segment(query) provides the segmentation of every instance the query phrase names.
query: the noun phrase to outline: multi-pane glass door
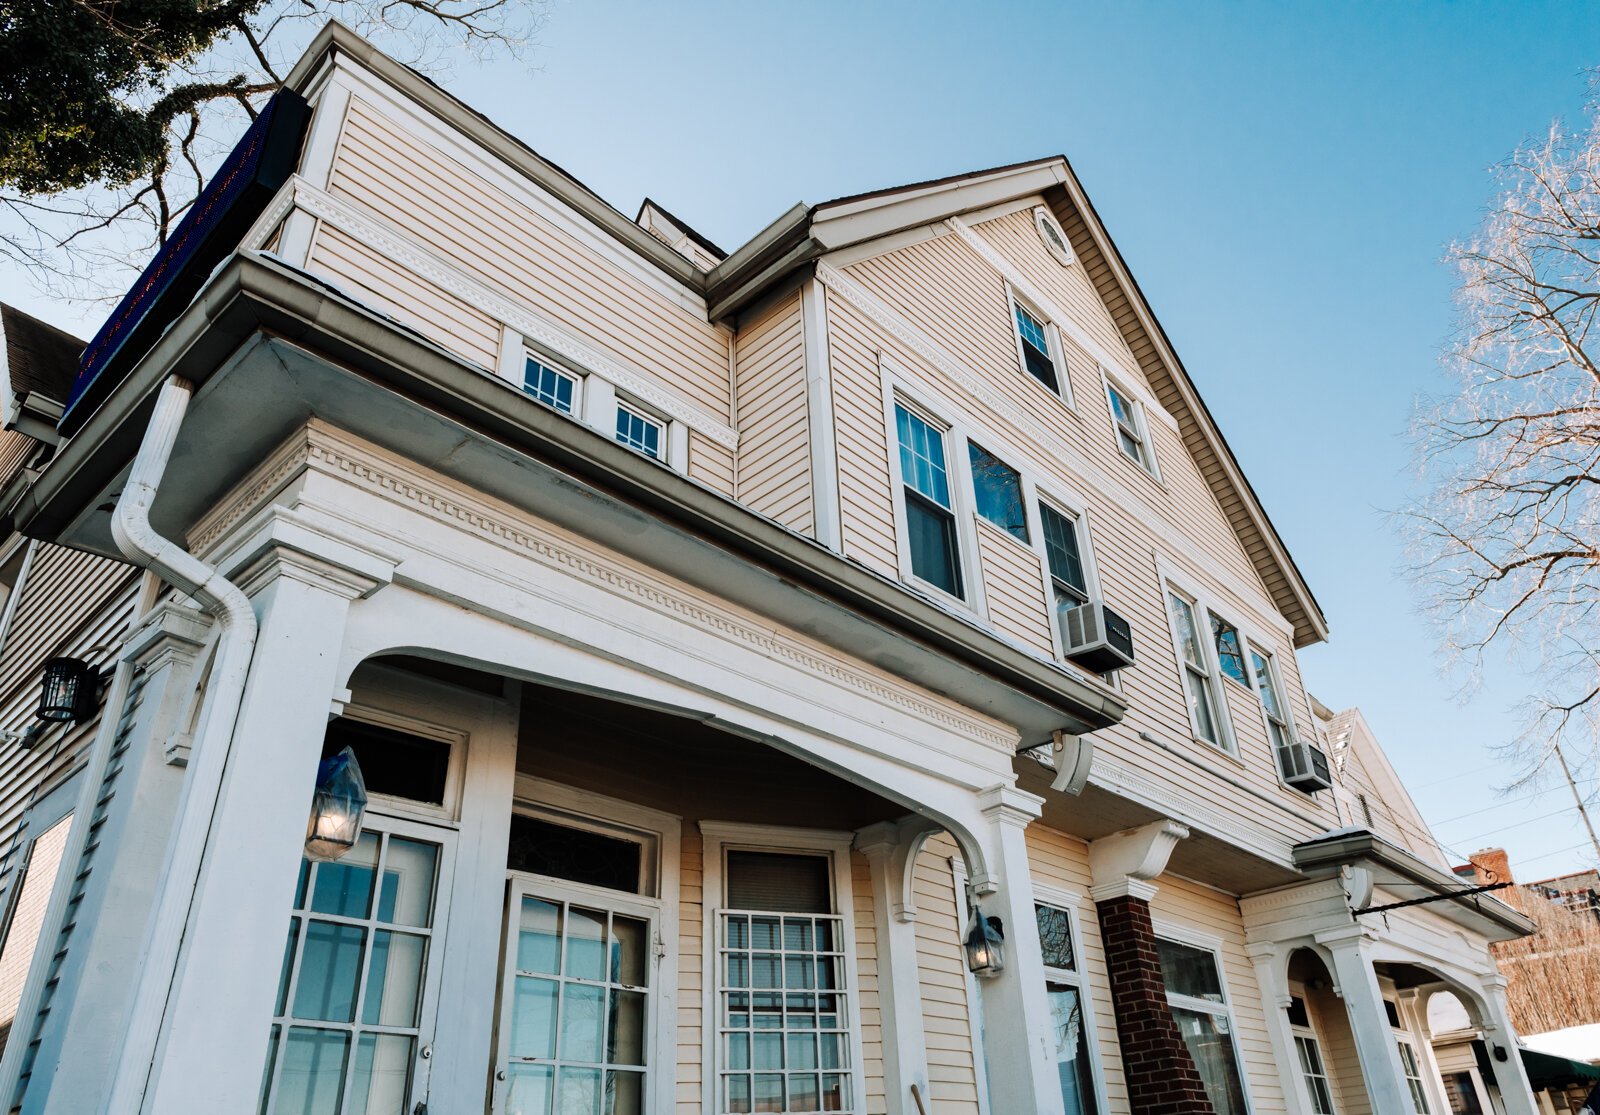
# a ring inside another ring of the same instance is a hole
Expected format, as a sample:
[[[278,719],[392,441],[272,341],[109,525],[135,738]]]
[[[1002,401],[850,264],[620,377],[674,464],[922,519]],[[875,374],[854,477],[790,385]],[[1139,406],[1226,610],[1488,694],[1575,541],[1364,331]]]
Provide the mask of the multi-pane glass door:
[[[409,1115],[427,1087],[419,1075],[426,1066],[435,999],[427,962],[441,935],[435,908],[446,858],[442,844],[412,834],[368,829],[346,856],[335,862],[303,862],[288,930],[262,1088],[261,1113],[273,1115]]]
[[[645,1115],[651,1109],[647,1090],[651,1035],[650,999],[654,984],[656,912],[647,904],[515,877],[510,882],[507,934],[502,972],[495,1110],[501,1115]]]

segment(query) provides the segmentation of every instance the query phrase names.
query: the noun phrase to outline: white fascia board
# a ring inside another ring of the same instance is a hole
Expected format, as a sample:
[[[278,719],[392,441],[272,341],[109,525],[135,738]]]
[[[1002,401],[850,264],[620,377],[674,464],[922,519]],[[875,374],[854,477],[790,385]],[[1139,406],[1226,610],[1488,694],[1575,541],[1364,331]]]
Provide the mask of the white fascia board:
[[[812,237],[828,251],[885,236],[901,230],[935,223],[955,215],[985,209],[1017,198],[1037,194],[1066,181],[1064,165],[1059,158],[987,175],[911,189],[898,193],[819,207],[812,218]]]

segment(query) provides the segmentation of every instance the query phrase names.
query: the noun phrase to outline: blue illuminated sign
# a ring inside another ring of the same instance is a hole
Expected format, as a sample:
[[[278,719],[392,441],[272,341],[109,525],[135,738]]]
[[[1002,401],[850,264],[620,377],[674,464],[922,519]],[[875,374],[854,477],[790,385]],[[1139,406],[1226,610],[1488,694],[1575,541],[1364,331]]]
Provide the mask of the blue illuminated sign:
[[[300,94],[286,88],[274,95],[165,241],[154,258],[85,349],[59,428],[64,435],[72,435],[151,347],[162,332],[191,301],[217,264],[236,248],[240,239],[295,170],[311,110]]]

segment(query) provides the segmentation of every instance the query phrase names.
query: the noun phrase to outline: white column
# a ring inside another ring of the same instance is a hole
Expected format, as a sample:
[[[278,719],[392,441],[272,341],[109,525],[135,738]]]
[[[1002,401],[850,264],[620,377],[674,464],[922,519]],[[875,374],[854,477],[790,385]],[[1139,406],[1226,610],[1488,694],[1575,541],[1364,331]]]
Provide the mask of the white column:
[[[1316,940],[1330,950],[1334,963],[1334,975],[1348,1015],[1369,1100],[1374,1111],[1399,1115],[1414,1112],[1415,1108],[1404,1074],[1396,1039],[1385,1009],[1384,1001],[1370,954],[1372,939],[1365,926],[1354,925],[1316,934]]]
[[[985,916],[1002,919],[1006,959],[1002,974],[979,981],[991,1111],[996,1115],[1064,1115],[1035,909],[1025,837],[1027,824],[1039,815],[1042,798],[1010,787],[995,786],[980,796],[980,806],[989,824],[987,844],[989,876],[970,881]]]
[[[1287,959],[1282,949],[1270,945],[1259,945],[1250,948],[1247,954],[1254,967],[1266,1017],[1268,1031],[1284,1094],[1287,1115],[1310,1115],[1313,1109],[1287,1013],[1292,998],[1287,981]]]
[[[871,870],[878,980],[888,1115],[918,1115],[910,1092],[914,1084],[927,1104],[929,1087],[915,926],[915,909],[908,894],[910,866],[931,828],[914,818],[897,823],[885,822],[858,831],[854,846],[866,856]]]
[[[318,762],[339,676],[349,601],[376,590],[392,576],[392,562],[348,544],[292,529],[292,546],[275,538],[270,524],[243,572],[231,575],[251,597],[260,621],[260,631],[191,902],[177,971],[170,988],[141,1109],[146,1112],[251,1111],[256,1106],[295,881],[298,874]]]
[[[1505,994],[1506,978],[1498,972],[1482,980],[1480,1001],[1483,1015],[1484,1039],[1488,1047],[1505,1115],[1537,1115],[1541,1109],[1536,1101],[1522,1060],[1515,1030],[1510,1021]]]

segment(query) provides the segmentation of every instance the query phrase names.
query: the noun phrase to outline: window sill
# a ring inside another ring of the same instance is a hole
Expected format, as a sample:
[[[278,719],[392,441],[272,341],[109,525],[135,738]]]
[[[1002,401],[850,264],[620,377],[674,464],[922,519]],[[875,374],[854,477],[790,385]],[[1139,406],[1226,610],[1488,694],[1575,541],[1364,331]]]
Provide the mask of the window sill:
[[[1248,770],[1249,766],[1235,751],[1229,750],[1223,746],[1206,740],[1198,735],[1191,736],[1193,743],[1202,748],[1210,755],[1226,760],[1242,770]]]

